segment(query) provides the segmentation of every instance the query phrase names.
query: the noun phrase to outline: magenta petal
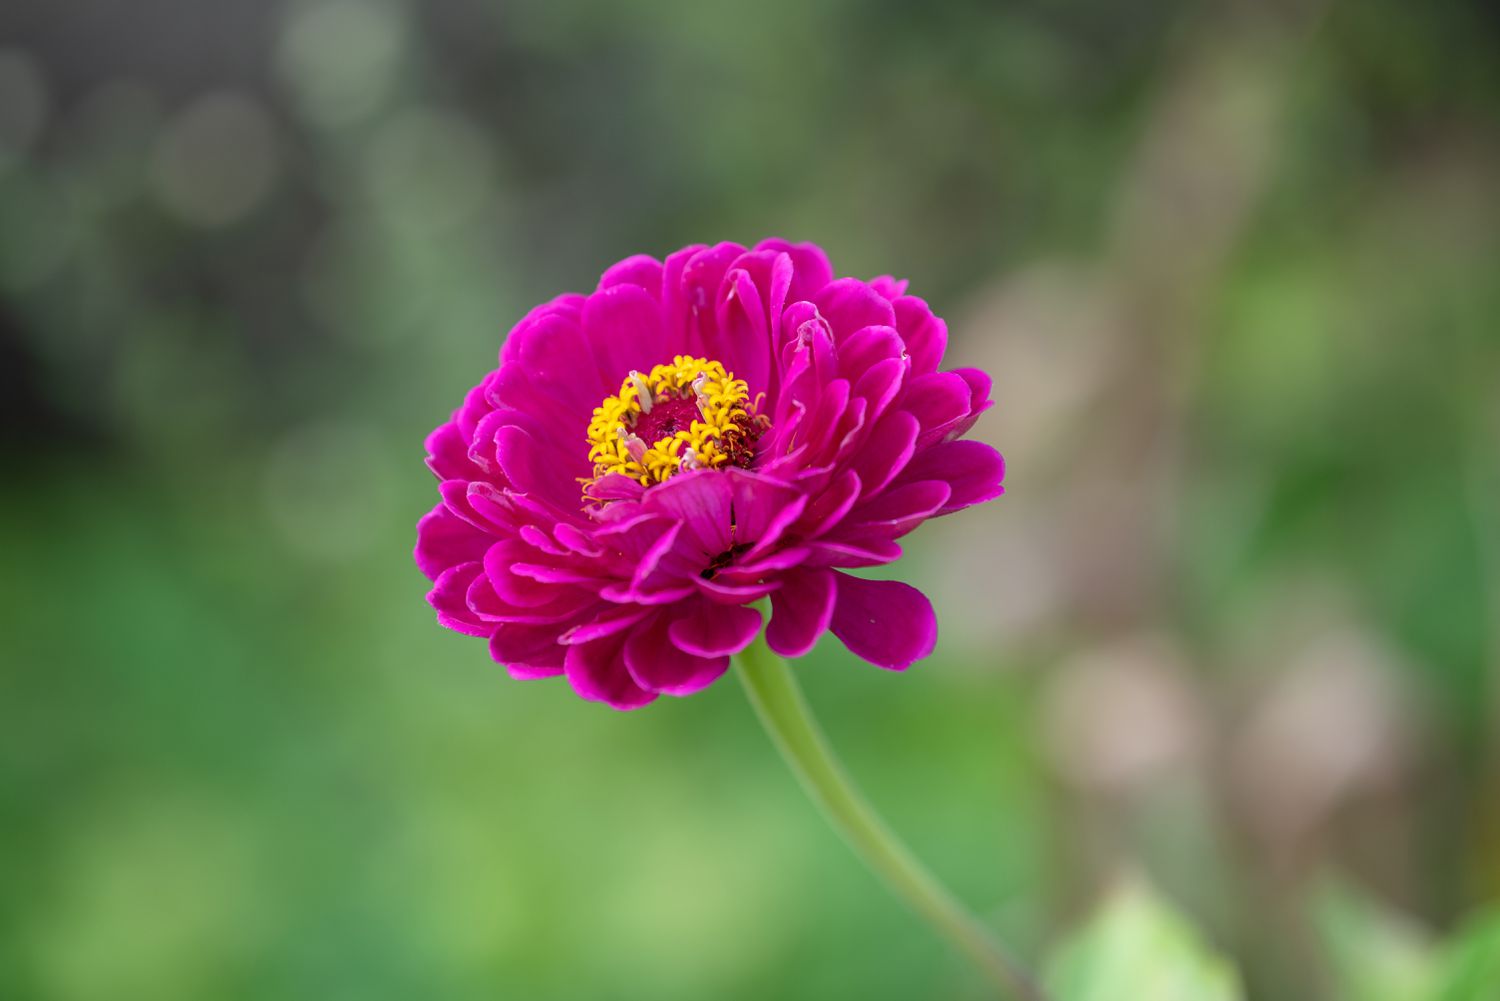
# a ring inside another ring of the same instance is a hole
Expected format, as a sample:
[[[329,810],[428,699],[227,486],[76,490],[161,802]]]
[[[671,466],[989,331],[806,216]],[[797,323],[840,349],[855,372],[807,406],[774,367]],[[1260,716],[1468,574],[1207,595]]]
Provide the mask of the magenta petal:
[[[891,540],[867,539],[843,540],[826,539],[809,545],[810,555],[806,562],[811,566],[828,566],[846,568],[862,568],[888,564],[896,561],[903,554],[900,545]]]
[[[479,469],[492,476],[501,471],[496,454],[496,436],[501,428],[513,425],[518,427],[535,437],[542,448],[550,444],[556,445],[546,425],[517,411],[505,409],[490,412],[481,419],[474,432],[470,443],[469,458]]]
[[[488,399],[488,391],[496,372],[492,371],[479,383],[469,390],[462,404],[453,416],[453,420],[461,435],[466,440],[471,439],[480,420],[494,408]]]
[[[892,302],[905,294],[909,281],[905,279],[897,279],[889,275],[881,275],[869,280],[870,287]]]
[[[860,478],[851,470],[846,470],[810,503],[799,530],[804,537],[816,538],[837,525],[852,508],[859,498],[861,491]]]
[[[554,527],[553,534],[558,543],[564,546],[572,552],[589,557],[597,557],[603,555],[604,550],[591,535],[573,526],[563,522]]]
[[[494,626],[516,611],[516,606],[510,605],[499,597],[486,574],[480,574],[471,583],[465,595],[465,604],[475,617]]]
[[[564,660],[564,673],[576,693],[584,699],[603,702],[618,710],[635,709],[652,701],[658,696],[636,684],[625,665],[623,651],[625,640],[621,634],[617,633],[595,641],[568,647]]]
[[[969,383],[956,372],[924,374],[909,380],[900,406],[918,418],[921,428],[917,443],[918,448],[924,448],[943,439],[955,425],[970,414],[971,391]]]
[[[876,536],[893,539],[910,531],[926,519],[933,516],[943,509],[951,494],[949,484],[942,481],[920,481],[895,487],[869,502],[861,505],[854,510],[841,530],[841,535]]]
[[[783,506],[776,509],[771,519],[760,533],[756,542],[746,555],[746,561],[754,560],[781,541],[784,534],[801,516],[809,501],[807,494],[802,494]],[[747,534],[746,541],[756,538]]]
[[[664,261],[660,299],[669,338],[680,339],[687,344],[690,307],[683,283],[684,268],[698,253],[705,249],[703,245],[689,245],[667,256]]]
[[[466,635],[488,637],[495,630],[495,625],[481,620],[470,608],[467,602],[468,589],[483,572],[480,562],[468,562],[452,567],[439,575],[426,598],[436,612],[439,623],[445,627]]]
[[[894,411],[877,424],[855,459],[854,468],[864,487],[864,495],[868,497],[878,493],[905,468],[913,457],[920,426],[916,417],[904,411]]]
[[[882,415],[901,389],[907,366],[900,358],[890,358],[877,363],[866,370],[855,382],[852,392],[854,396],[869,401],[863,419],[872,422]]]
[[[777,362],[780,348],[789,333],[782,330],[782,315],[788,300],[787,296],[793,279],[795,267],[790,256],[784,253],[776,253],[773,257],[765,294],[763,298],[767,311],[769,326],[770,367],[767,391],[774,391],[778,383]]]
[[[951,425],[944,434],[944,439],[950,441],[958,438],[969,431],[982,413],[994,406],[990,396],[992,382],[989,376],[981,370],[970,368],[958,368],[951,373],[960,377],[968,384],[970,399],[967,416]]]
[[[780,239],[767,239],[756,245],[756,250],[772,250],[786,253],[791,259],[793,266],[793,275],[788,295],[789,301],[809,299],[833,278],[832,267],[824,251],[814,243],[793,243]]]
[[[674,476],[669,480],[647,491],[643,504],[646,510],[665,515],[682,523],[685,532],[684,541],[696,547],[701,554],[712,558],[730,547],[732,487],[729,478],[716,471],[704,470]]]
[[[627,284],[638,286],[659,299],[662,287],[664,270],[662,263],[649,255],[639,254],[625,259],[607,269],[601,277],[598,286],[600,290],[618,285]]]
[[[711,341],[716,344],[717,326],[715,300],[730,264],[745,252],[742,246],[731,243],[721,243],[700,250],[683,263],[679,278],[677,292],[686,309],[688,354],[707,355]]]
[[[574,645],[593,641],[617,633],[634,625],[651,613],[651,609],[632,606],[622,606],[608,609],[590,621],[572,628],[555,638],[554,642],[566,645]]]
[[[665,324],[656,296],[635,285],[621,284],[600,290],[589,297],[584,309],[583,321],[590,357],[576,359],[575,364],[584,365],[593,360],[605,385],[615,391],[632,370],[648,371],[653,366],[669,359],[674,353],[667,342]]]
[[[716,305],[718,334],[717,340],[710,342],[710,355],[719,359],[741,379],[745,380],[752,394],[773,389],[770,382],[772,345],[767,311],[760,291],[748,270],[736,266],[724,279],[725,290]]]
[[[571,325],[575,330],[579,327],[585,296],[575,293],[567,293],[535,307],[512,328],[501,347],[499,356],[502,368],[514,360],[523,340],[536,329],[557,324]],[[544,339],[550,341],[554,336],[549,334]]]
[[[518,562],[511,566],[512,573],[546,584],[591,584],[599,582],[602,578],[599,569],[580,566],[555,566],[536,563]]]
[[[499,599],[513,608],[534,608],[544,606],[556,600],[563,591],[557,584],[540,581],[531,577],[517,574],[513,568],[519,560],[532,558],[538,553],[517,539],[507,539],[496,542],[488,548],[483,558],[486,576]]]
[[[603,544],[619,546],[641,537],[641,533],[647,532],[652,540],[671,523],[671,519],[643,510],[642,504],[612,504],[591,512],[600,523],[592,534],[596,540],[608,540]]]
[[[789,372],[795,363],[800,362],[808,368],[814,382],[821,384],[837,376],[838,360],[831,327],[818,311],[814,302],[798,301],[788,306],[783,312],[781,323],[785,343],[781,346],[780,357],[784,368]]]
[[[988,408],[993,403],[990,399],[990,393],[992,389],[992,380],[989,375],[980,369],[972,368],[957,368],[950,373],[963,379],[969,388],[971,400],[970,405],[970,413],[976,413]]]
[[[837,347],[839,374],[853,382],[874,366],[885,360],[902,360],[905,348],[898,332],[891,326],[873,325],[859,329],[839,342]]]
[[[811,550],[804,546],[786,546],[776,548],[764,556],[756,556],[752,553],[746,554],[742,561],[732,564],[717,575],[716,580],[729,584],[760,584],[768,574],[786,570],[799,566],[809,558]]]
[[[831,282],[818,292],[812,299],[833,330],[836,342],[841,346],[844,340],[862,328],[873,325],[894,326],[895,316],[891,303],[865,283],[856,279],[846,278]]]
[[[894,301],[895,325],[905,341],[913,372],[918,375],[937,371],[947,346],[947,327],[944,321],[934,316],[926,302],[916,296],[901,296]]]
[[[731,583],[727,577],[723,580],[713,580],[696,577],[692,582],[703,596],[712,601],[725,605],[743,605],[763,598],[780,586],[780,580]]]
[[[520,681],[537,680],[559,676],[564,673],[565,648],[558,646],[556,654],[548,654],[546,659],[539,658],[528,662],[513,661],[509,662],[502,661],[509,676]]]
[[[624,659],[631,676],[637,685],[653,692],[677,696],[692,694],[709,685],[724,673],[728,666],[728,656],[701,657],[677,648],[669,637],[668,616],[658,616],[655,620],[632,631],[624,643]]]
[[[988,444],[971,440],[962,440],[939,444],[917,455],[903,472],[904,481],[941,480],[949,483],[952,494],[940,513],[949,513],[1002,495],[1005,463],[1000,453]]]
[[[671,524],[642,555],[635,567],[632,577],[632,583],[637,586],[644,585],[665,561],[668,565],[664,568],[668,577],[675,576],[672,571],[681,569],[669,559],[677,545],[682,529],[681,524]]]
[[[870,663],[887,669],[902,670],[931,653],[935,647],[937,628],[932,604],[919,590],[901,582],[868,580],[836,572],[837,594],[830,625],[832,631],[851,652]]]
[[[867,412],[869,401],[863,398],[855,398],[850,401],[847,409],[837,427],[838,445],[834,453],[834,462],[839,463],[846,462],[870,435],[866,427],[875,423]]]
[[[535,496],[538,500],[560,505],[576,503],[577,483],[566,467],[547,458],[547,452],[531,434],[518,426],[501,426],[495,436],[495,455],[505,475],[518,493]]]
[[[619,473],[610,473],[594,481],[589,490],[590,497],[596,501],[625,500],[639,499],[643,493],[645,488],[637,481]]]
[[[851,386],[847,380],[837,379],[822,387],[816,399],[816,406],[803,422],[802,426],[796,433],[804,441],[811,457],[821,457],[831,450],[842,422],[849,414]]]
[[[518,533],[524,526],[538,522],[552,524],[565,514],[543,501],[519,494],[510,488],[500,489],[485,481],[446,481],[440,485],[440,492],[451,511],[488,533],[502,537]]]
[[[503,535],[516,530],[524,520],[513,501],[514,496],[508,486],[503,488],[485,480],[468,481],[458,479],[441,482],[439,490],[449,510],[462,519],[488,533]]]
[[[808,501],[806,494],[783,482],[732,467],[721,474],[730,481],[735,542],[753,544],[752,554],[762,552],[779,540],[788,527],[800,517]]]
[[[557,557],[572,555],[570,550],[558,542],[555,536],[534,525],[527,524],[519,526],[517,530],[520,539],[548,556]]]
[[[556,628],[549,626],[531,626],[519,624],[503,624],[497,627],[490,641],[491,656],[497,662],[506,665],[509,673],[522,680],[555,676],[562,673],[564,649],[558,644]]]
[[[659,588],[648,588],[626,583],[617,583],[604,586],[599,591],[600,597],[607,601],[622,604],[633,604],[657,606],[670,604],[693,596],[698,589],[691,583],[687,583]]]
[[[819,638],[828,628],[833,611],[836,592],[834,572],[823,569],[812,569],[789,575],[784,579],[782,587],[771,594],[772,618],[766,630],[766,640],[771,649],[783,656],[793,658],[804,656],[813,648]]]
[[[570,586],[552,586],[548,588],[550,595],[544,604],[516,604],[498,594],[488,574],[481,574],[473,582],[466,595],[467,606],[478,617],[490,623],[558,624],[576,619],[584,611],[601,604],[591,590]]]
[[[753,607],[737,606],[722,606],[704,602],[688,615],[671,623],[668,629],[669,639],[684,652],[707,658],[737,653],[748,645],[758,635],[762,620],[761,613]]]
[[[452,513],[445,504],[440,504],[419,520],[417,527],[417,541],[414,551],[415,560],[422,573],[432,581],[453,565],[481,560],[490,543],[496,540],[468,522]]]
[[[566,311],[553,310],[517,325],[506,340],[501,352],[502,366],[487,391],[493,403],[512,409],[528,409],[527,403],[535,399],[538,389],[557,405],[549,410],[573,413],[585,420],[603,392],[614,389],[600,377],[594,365],[580,364],[580,358],[588,355],[588,342],[580,324],[582,297],[576,297],[576,306]]]
[[[468,441],[456,424],[450,421],[439,426],[427,439],[425,445],[428,454],[427,465],[439,479],[474,478],[481,476],[482,472],[468,459]]]

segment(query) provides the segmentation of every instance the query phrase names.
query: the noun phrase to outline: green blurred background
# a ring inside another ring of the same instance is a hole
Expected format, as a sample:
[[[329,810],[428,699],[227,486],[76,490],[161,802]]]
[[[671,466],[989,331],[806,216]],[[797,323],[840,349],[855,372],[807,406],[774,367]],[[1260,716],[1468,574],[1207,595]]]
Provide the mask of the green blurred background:
[[[982,997],[980,983],[845,852],[774,755],[734,682],[624,716],[577,700],[561,682],[509,682],[478,643],[435,626],[410,557],[414,520],[436,501],[420,442],[492,364],[503,333],[533,303],[591,283],[616,258],[698,242],[778,235],[823,243],[841,274],[905,276],[952,324],[952,362],[989,368],[999,403],[977,430],[1009,457],[1008,496],[915,534],[899,572],[935,597],[943,632],[936,657],[900,677],[862,665],[829,641],[801,665],[807,693],[872,798],[936,870],[1028,956],[1040,956],[1120,872],[1146,873],[1240,962],[1255,998],[1340,998],[1312,913],[1321,885],[1338,878],[1439,934],[1500,890],[1500,25],[1489,3],[1114,4],[1100,0],[868,4],[349,0],[6,0],[0,12],[0,997],[8,999],[902,999]]]

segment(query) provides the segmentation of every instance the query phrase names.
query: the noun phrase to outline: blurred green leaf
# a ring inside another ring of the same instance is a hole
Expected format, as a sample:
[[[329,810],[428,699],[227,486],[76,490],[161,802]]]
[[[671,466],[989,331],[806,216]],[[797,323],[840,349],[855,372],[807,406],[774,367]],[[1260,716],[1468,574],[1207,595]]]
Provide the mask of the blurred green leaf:
[[[1107,898],[1090,920],[1059,947],[1045,970],[1045,982],[1058,1001],[1116,1001],[1121,998],[1149,998],[1153,1001],[1235,1001],[1243,996],[1238,975],[1230,963],[1207,947],[1193,927],[1149,887],[1134,880],[1122,884]]]
[[[1336,996],[1353,1001],[1424,1001],[1434,996],[1441,968],[1438,955],[1424,930],[1407,916],[1384,905],[1354,887],[1343,883],[1331,883],[1320,892],[1315,903],[1315,919],[1338,991]]]
[[[1439,1001],[1497,1001],[1500,997],[1500,906],[1496,906],[1469,920],[1447,950],[1442,992],[1436,995]]]

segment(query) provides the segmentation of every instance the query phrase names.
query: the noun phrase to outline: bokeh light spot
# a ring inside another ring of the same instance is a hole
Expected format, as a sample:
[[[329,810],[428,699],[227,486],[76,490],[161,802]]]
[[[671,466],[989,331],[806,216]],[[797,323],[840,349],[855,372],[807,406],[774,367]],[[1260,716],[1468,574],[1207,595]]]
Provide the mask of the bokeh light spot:
[[[276,124],[266,110],[249,95],[223,92],[202,96],[170,122],[156,145],[152,174],[155,191],[164,206],[181,221],[195,226],[214,227],[235,223],[250,214],[268,192],[276,174],[279,156]]]

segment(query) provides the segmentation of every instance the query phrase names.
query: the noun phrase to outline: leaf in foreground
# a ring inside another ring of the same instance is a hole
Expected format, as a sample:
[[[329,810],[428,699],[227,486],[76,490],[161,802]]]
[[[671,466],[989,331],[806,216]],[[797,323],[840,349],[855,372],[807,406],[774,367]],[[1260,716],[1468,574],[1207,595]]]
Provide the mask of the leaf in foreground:
[[[1083,927],[1062,943],[1046,968],[1045,981],[1056,1001],[1118,1001],[1122,998],[1149,998],[1153,1001],[1238,1001],[1243,997],[1238,974],[1228,961],[1211,950],[1192,926],[1150,888],[1132,880],[1115,889]]]

